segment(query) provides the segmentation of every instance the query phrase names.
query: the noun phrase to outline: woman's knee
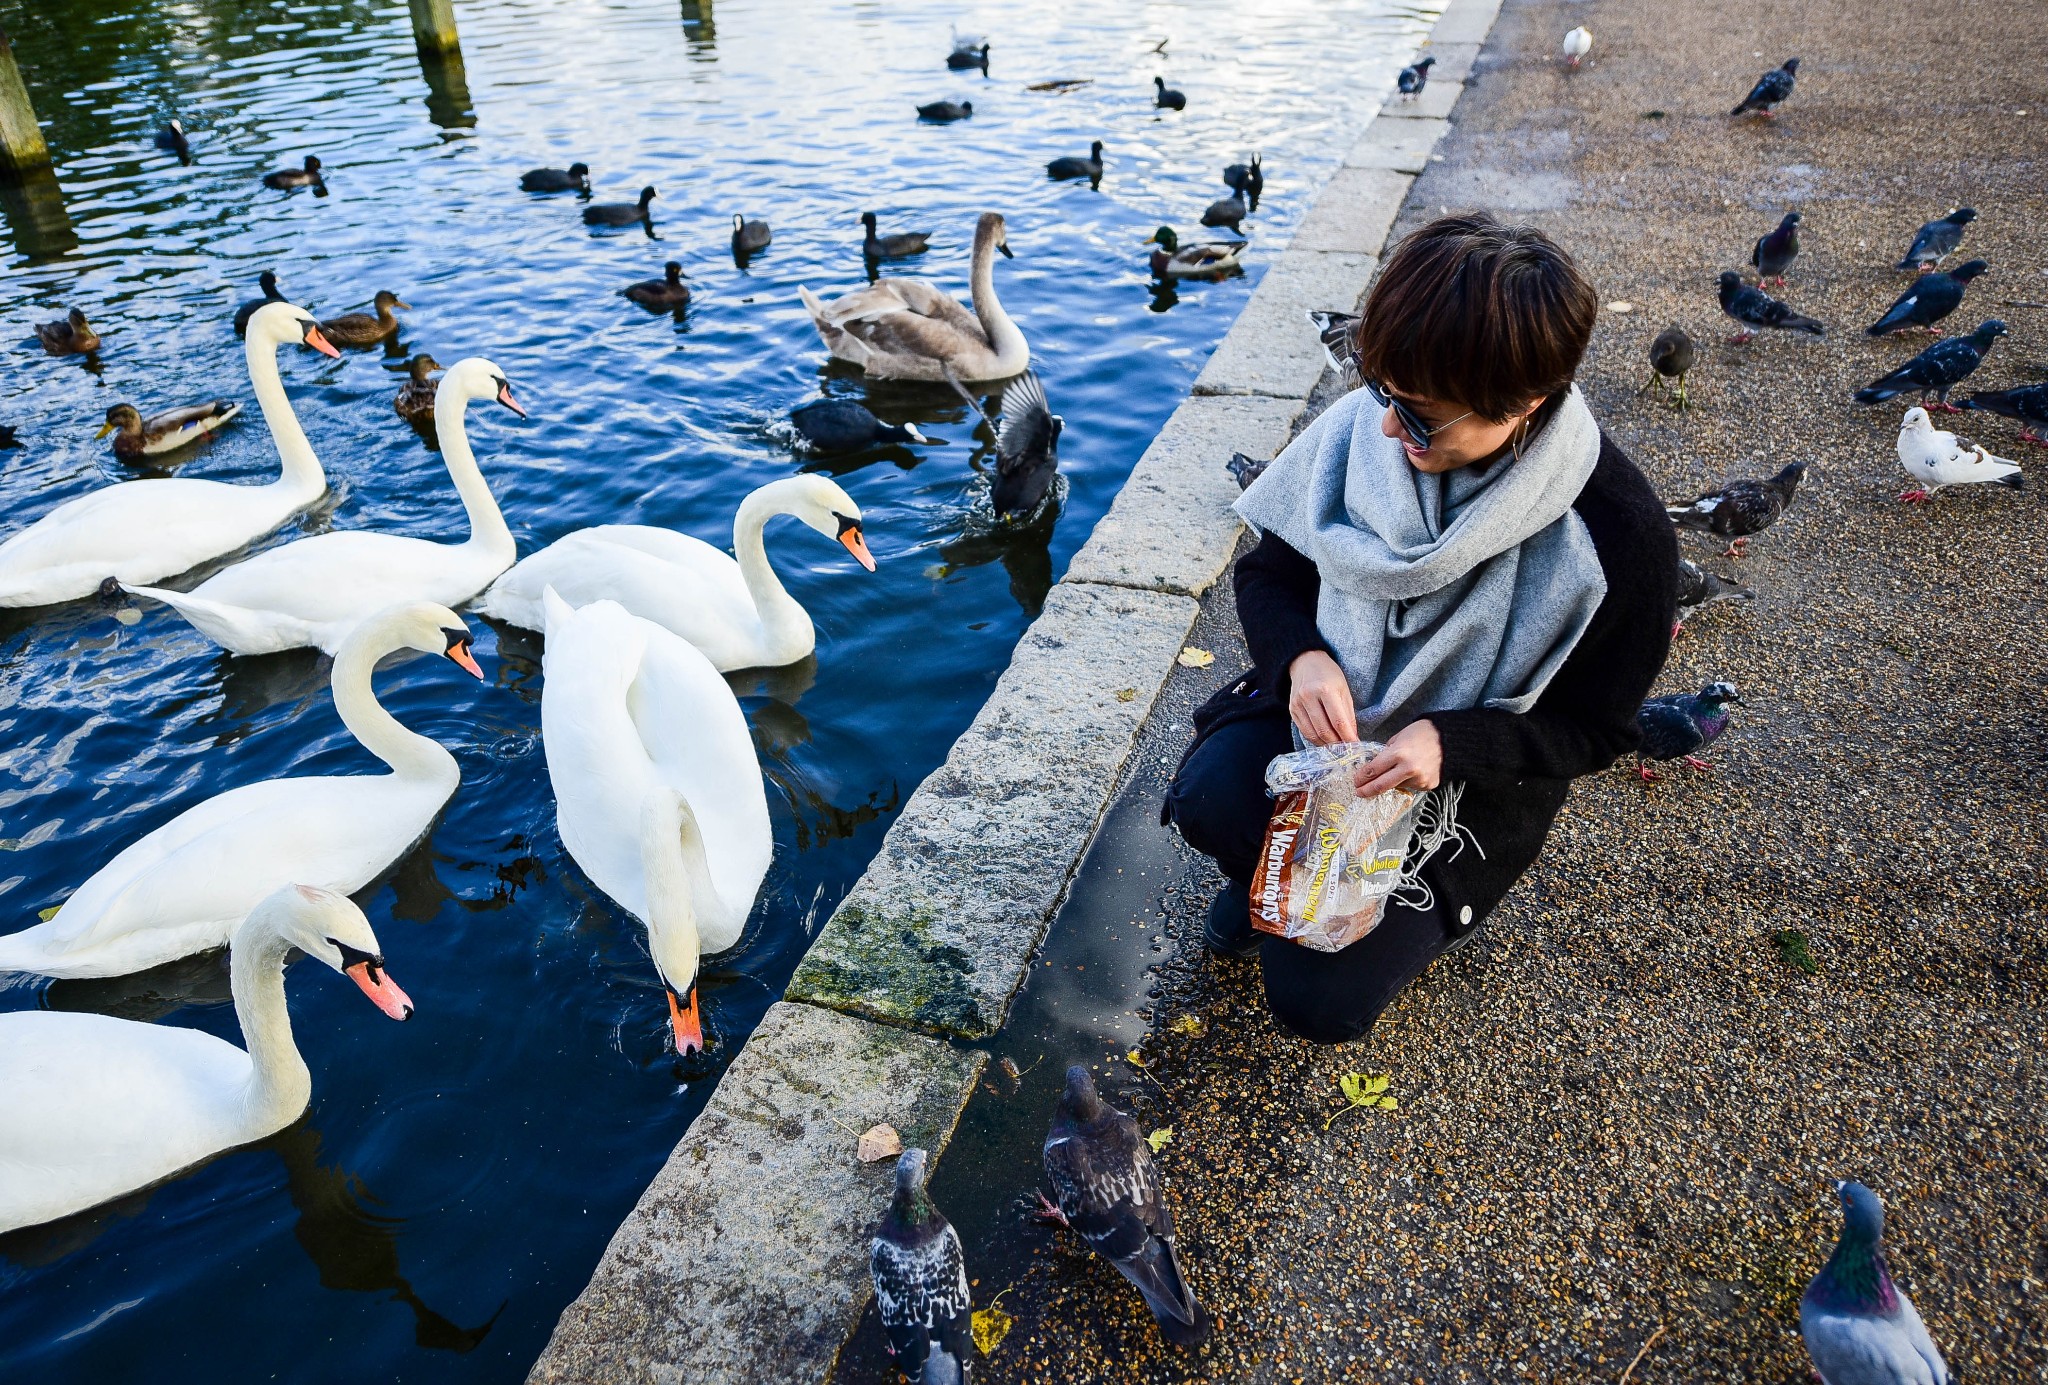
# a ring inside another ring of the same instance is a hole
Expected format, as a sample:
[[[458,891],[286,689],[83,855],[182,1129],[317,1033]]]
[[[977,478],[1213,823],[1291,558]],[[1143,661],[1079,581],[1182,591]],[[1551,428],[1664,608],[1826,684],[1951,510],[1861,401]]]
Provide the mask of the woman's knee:
[[[1225,727],[1194,750],[1169,789],[1169,816],[1189,845],[1218,861],[1227,874],[1247,876],[1259,853],[1270,811],[1263,779],[1271,735],[1259,736],[1248,725]]]
[[[1284,979],[1266,972],[1266,994],[1268,1009],[1277,1024],[1287,1033],[1315,1044],[1333,1045],[1357,1041],[1368,1034],[1392,997],[1356,987],[1336,988],[1304,983],[1290,966]],[[1276,948],[1298,949],[1296,944],[1276,939],[1266,942],[1262,954]]]

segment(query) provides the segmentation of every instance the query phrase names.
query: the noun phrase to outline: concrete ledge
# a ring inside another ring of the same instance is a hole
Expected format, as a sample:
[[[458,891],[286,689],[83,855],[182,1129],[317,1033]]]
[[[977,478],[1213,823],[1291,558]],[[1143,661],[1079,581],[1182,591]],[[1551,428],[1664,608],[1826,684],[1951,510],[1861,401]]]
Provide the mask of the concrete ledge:
[[[868,1232],[887,1204],[895,1162],[860,1165],[855,1156],[856,1133],[881,1120],[896,1126],[907,1146],[943,1149],[985,1061],[985,1054],[807,1006],[775,1004],[722,1079],[709,1103],[614,1237],[588,1287],[564,1313],[529,1379],[537,1385],[746,1385],[769,1380],[817,1380],[827,1373],[871,1294],[865,1263]]]
[[[1501,0],[1451,0],[1434,27],[1424,52],[1438,51],[1455,44],[1483,45],[1500,8]]]
[[[1430,78],[1422,93],[1412,98],[1392,97],[1383,109],[1389,115],[1421,118],[1448,118],[1463,92],[1463,82],[1440,74],[1433,68]]]
[[[1273,455],[1286,443],[1301,402],[1264,396],[1196,397],[1183,401],[1142,456],[1108,512],[1097,525],[1067,571],[1065,580],[1130,586],[1200,597],[1220,576],[1235,548],[1242,525],[1230,508],[1240,489],[1224,467],[1233,451],[1262,459]]]
[[[1417,53],[1417,60],[1425,56],[1435,57],[1436,61],[1430,72],[1431,85],[1440,80],[1448,83],[1464,83],[1470,74],[1482,47],[1478,42],[1435,41],[1435,37]],[[1385,114],[1400,114],[1400,97],[1391,100]]]
[[[1328,363],[1305,313],[1314,309],[1352,312],[1378,264],[1371,254],[1321,253],[1297,248],[1282,255],[1267,273],[1240,316],[1196,380],[1193,391],[1196,396],[1263,395],[1297,401],[1306,399]]]
[[[942,764],[912,795],[872,863],[829,920],[794,975],[787,997],[930,1032],[980,1039],[998,1030],[1071,873],[1093,833],[1138,729],[1193,623],[1199,604],[1189,597],[1088,583],[1056,584],[989,700]]]
[[[1425,171],[1430,156],[1451,127],[1448,119],[1409,117],[1397,112],[1388,112],[1374,120],[1344,159],[1345,167],[1383,169],[1414,175]]]
[[[1297,251],[1338,252],[1377,256],[1414,179],[1411,175],[1384,168],[1341,167],[1331,178],[1302,222],[1290,249]]]

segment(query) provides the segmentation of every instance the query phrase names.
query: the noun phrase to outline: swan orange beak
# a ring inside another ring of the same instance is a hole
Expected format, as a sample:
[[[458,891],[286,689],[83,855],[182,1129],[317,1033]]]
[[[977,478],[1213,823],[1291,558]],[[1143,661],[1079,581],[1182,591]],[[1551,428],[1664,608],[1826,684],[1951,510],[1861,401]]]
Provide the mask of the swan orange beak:
[[[681,1056],[704,1051],[705,1047],[696,989],[693,983],[690,989],[687,1006],[679,1006],[675,992],[671,989],[666,990],[677,1053]]]
[[[467,641],[459,640],[450,644],[445,655],[480,681],[484,680],[484,674],[474,657]]]
[[[837,523],[837,537],[844,547],[870,572],[876,571],[876,564],[866,545],[861,520],[833,512],[833,517]]]
[[[523,419],[528,417],[527,413],[514,399],[509,388],[509,384],[501,385],[496,397],[498,402],[511,410]]]
[[[303,339],[305,343],[321,353],[338,360],[342,355],[315,326],[307,325]]]
[[[346,973],[382,1012],[394,1020],[405,1021],[412,1017],[415,1007],[403,990],[372,959],[356,963],[346,968]]]

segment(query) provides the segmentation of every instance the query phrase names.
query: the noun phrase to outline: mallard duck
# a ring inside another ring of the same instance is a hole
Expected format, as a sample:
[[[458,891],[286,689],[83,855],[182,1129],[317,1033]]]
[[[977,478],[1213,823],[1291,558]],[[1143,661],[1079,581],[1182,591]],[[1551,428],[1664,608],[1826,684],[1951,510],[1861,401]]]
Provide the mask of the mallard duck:
[[[1155,107],[1183,110],[1186,104],[1186,97],[1181,91],[1167,87],[1162,77],[1155,76]]]
[[[1223,277],[1240,270],[1239,257],[1247,243],[1243,241],[1210,242],[1180,246],[1176,233],[1170,227],[1160,226],[1147,243],[1159,246],[1150,255],[1150,266],[1153,274],[1160,279]]]
[[[650,203],[659,195],[652,185],[643,188],[636,203],[593,204],[582,209],[582,218],[585,224],[596,226],[623,226],[638,223],[651,223]]]
[[[423,353],[412,357],[408,364],[408,380],[401,387],[394,399],[394,410],[404,419],[412,423],[432,422],[434,416],[438,382],[430,377],[432,372],[443,368],[431,356]]]
[[[863,248],[865,257],[872,260],[902,258],[926,253],[930,232],[893,233],[887,236],[879,236],[877,230],[877,215],[870,211],[863,213],[860,219],[866,231]]]
[[[1097,140],[1091,144],[1091,152],[1088,157],[1066,156],[1052,160],[1047,165],[1048,176],[1057,179],[1088,178],[1091,182],[1099,180],[1103,172],[1103,141]]]
[[[1201,224],[1206,227],[1226,227],[1234,232],[1239,230],[1241,221],[1247,212],[1246,203],[1233,193],[1233,197],[1214,201],[1204,212],[1201,218]]]
[[[95,437],[102,438],[114,432],[113,452],[125,461],[168,453],[189,445],[228,423],[241,412],[241,404],[229,401],[217,401],[170,410],[145,418],[133,404],[118,403],[106,410],[105,421]]]
[[[942,123],[955,121],[971,117],[973,113],[973,103],[969,101],[956,102],[941,100],[917,106],[920,118],[929,121]]]
[[[810,449],[823,454],[843,453],[886,442],[928,442],[926,438],[913,424],[887,425],[863,405],[851,400],[821,399],[800,407],[791,414],[792,425]]]
[[[733,220],[732,247],[735,255],[743,257],[764,249],[772,242],[772,231],[766,220],[748,220],[741,214],[734,214]]]
[[[530,170],[521,175],[519,185],[522,190],[532,192],[548,192],[579,191],[587,194],[591,191],[587,164],[579,161],[571,164],[567,169],[541,168]]]
[[[670,261],[665,264],[665,278],[640,281],[621,291],[629,299],[651,309],[664,310],[683,307],[689,302],[691,291],[682,281],[684,273],[680,262]]]
[[[98,350],[102,342],[80,309],[72,308],[67,313],[65,320],[40,324],[34,330],[46,352],[52,355],[89,354]]]
[[[323,181],[321,160],[317,156],[307,155],[301,168],[287,168],[274,171],[265,175],[262,181],[265,186],[274,189],[290,189],[320,185]]]
[[[190,164],[193,158],[189,138],[180,120],[173,118],[154,135],[155,148],[176,154],[182,164]]]
[[[1030,349],[1022,332],[1000,306],[993,284],[993,260],[997,251],[1010,258],[1003,216],[985,212],[979,219],[974,244],[971,277],[973,312],[923,280],[886,278],[825,305],[803,285],[797,290],[832,355],[859,365],[874,377],[938,381],[953,377],[964,380],[1000,380],[1021,373],[1029,365]]]
[[[1223,182],[1243,197],[1255,210],[1263,190],[1263,176],[1261,156],[1255,152],[1248,164],[1238,163],[1227,166],[1223,174]]]
[[[411,307],[389,290],[379,290],[374,297],[375,314],[353,313],[320,322],[319,329],[329,342],[337,346],[365,347],[377,345],[396,335],[400,325],[392,309]]]
[[[246,301],[237,310],[234,320],[234,329],[238,337],[245,337],[249,319],[256,311],[272,302],[286,301],[279,290],[275,272],[267,269],[259,274],[259,283],[263,296],[257,299]]]

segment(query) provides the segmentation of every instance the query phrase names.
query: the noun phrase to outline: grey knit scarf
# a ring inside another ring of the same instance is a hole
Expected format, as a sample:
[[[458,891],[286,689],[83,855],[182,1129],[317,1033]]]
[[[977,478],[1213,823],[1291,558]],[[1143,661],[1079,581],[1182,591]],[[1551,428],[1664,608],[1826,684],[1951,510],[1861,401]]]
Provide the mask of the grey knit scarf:
[[[1351,684],[1361,736],[1428,711],[1487,707],[1522,713],[1533,705],[1590,623],[1607,589],[1590,533],[1571,507],[1594,470],[1601,444],[1597,425],[1576,386],[1519,455],[1433,477],[1412,467],[1398,442],[1380,432],[1381,407],[1361,388],[1332,406],[1282,453],[1236,503],[1237,512],[1259,530],[1277,535],[1314,562],[1322,577],[1316,622]]]

